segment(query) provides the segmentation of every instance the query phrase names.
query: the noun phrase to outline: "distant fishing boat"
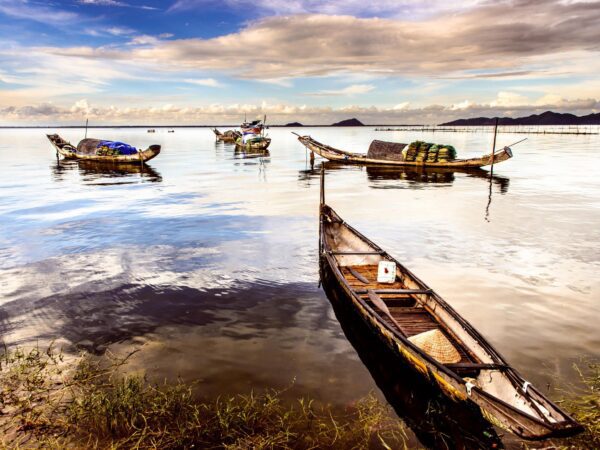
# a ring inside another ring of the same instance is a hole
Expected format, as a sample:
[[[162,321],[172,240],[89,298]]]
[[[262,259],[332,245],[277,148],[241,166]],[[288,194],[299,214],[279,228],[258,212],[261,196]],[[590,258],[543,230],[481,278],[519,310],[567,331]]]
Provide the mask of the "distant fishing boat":
[[[264,135],[264,128],[265,130],[264,122],[266,122],[266,115],[263,121],[257,120],[250,122],[246,121],[240,125],[241,131],[241,136],[236,139],[236,150],[257,151],[266,151],[272,140]]]
[[[92,161],[99,161],[117,163],[137,163],[149,161],[160,153],[161,149],[161,145],[152,145],[145,150],[139,150],[124,143],[111,141],[87,138],[81,141],[75,146],[61,138],[58,134],[46,135],[58,153],[66,159],[74,159]]]
[[[147,132],[150,133],[154,133],[157,131],[154,129],[148,129]]]
[[[264,124],[259,120],[255,120],[251,122],[244,121],[240,126],[242,133],[251,134],[261,134],[264,128]]]
[[[311,151],[326,159],[343,163],[388,166],[419,166],[445,168],[477,168],[506,161],[513,156],[512,151],[508,146],[497,152],[477,158],[463,159],[453,159],[451,152],[446,150],[447,147],[437,146],[434,158],[429,156],[431,152],[427,149],[422,152],[417,148],[411,158],[411,144],[404,144],[380,141],[376,140],[372,142],[368,154],[356,153],[334,148],[328,145],[321,143],[309,136],[303,136],[293,133],[298,136],[298,140]]]
[[[228,130],[224,132],[219,131],[216,127],[212,129],[216,137],[216,140],[221,142],[228,143],[235,143],[237,139],[243,135],[239,131],[235,130]]]
[[[258,152],[266,151],[271,143],[271,139],[263,136],[257,136],[257,137],[246,139],[244,143],[242,136],[236,140],[236,151],[244,151],[242,150]]]
[[[324,169],[321,174],[320,231],[320,253],[324,282],[339,289],[342,302],[353,309],[379,340],[395,354],[401,363],[410,365],[414,371],[427,379],[450,399],[477,407],[488,421],[525,439],[541,439],[553,436],[570,436],[583,430],[582,426],[564,412],[527,381],[462,317],[436,293],[398,261],[348,224],[324,201]]]

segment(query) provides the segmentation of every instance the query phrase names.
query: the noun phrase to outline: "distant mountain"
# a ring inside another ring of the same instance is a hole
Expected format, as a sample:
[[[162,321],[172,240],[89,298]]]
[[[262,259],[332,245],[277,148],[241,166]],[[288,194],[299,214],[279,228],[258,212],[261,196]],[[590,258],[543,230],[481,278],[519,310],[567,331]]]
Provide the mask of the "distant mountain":
[[[355,118],[351,118],[353,119],[349,119],[345,120],[332,124],[332,126],[364,126],[364,124],[357,119]]]
[[[536,114],[525,117],[515,118],[499,118],[499,125],[600,125],[600,113],[591,114],[583,116],[578,116],[567,113],[556,113],[551,111],[547,111],[538,115]],[[494,125],[496,118],[478,117],[480,118],[461,119],[441,124],[443,126],[471,126]]]
[[[284,126],[289,127],[300,127],[304,125],[298,122],[292,122],[287,124]]]

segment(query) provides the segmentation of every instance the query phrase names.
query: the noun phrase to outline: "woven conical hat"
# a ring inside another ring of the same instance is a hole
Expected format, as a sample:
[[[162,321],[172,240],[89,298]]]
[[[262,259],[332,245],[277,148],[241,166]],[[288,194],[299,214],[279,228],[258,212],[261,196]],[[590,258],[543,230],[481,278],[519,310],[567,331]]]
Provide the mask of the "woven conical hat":
[[[434,359],[443,364],[456,363],[461,360],[461,356],[456,349],[439,329],[435,329],[415,335],[409,338],[410,341]]]

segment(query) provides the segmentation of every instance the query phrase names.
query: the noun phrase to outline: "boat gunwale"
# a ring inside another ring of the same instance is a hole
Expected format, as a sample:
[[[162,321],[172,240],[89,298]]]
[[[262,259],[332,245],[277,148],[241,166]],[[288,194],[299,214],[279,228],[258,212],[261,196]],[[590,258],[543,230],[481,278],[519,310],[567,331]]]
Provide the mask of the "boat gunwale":
[[[380,252],[381,256],[386,257],[397,264],[403,272],[425,288],[430,290],[431,294],[439,305],[443,308],[469,333],[475,338],[484,350],[488,352],[493,359],[499,359],[506,367],[501,371],[507,374],[512,382],[515,389],[525,381],[513,366],[507,363],[502,356],[483,336],[434,291],[402,264],[372,241],[343,220],[329,205],[323,204],[320,211],[321,231],[321,240],[323,247],[327,246],[323,219],[326,214],[324,210],[328,209],[340,219],[340,224],[346,227],[358,237],[376,250]],[[354,303],[361,307],[398,340],[408,347],[426,362],[464,387],[466,383],[458,374],[425,353],[388,323],[364,300],[352,289],[340,269],[340,265],[330,251],[320,249],[327,260],[330,267],[346,293]],[[564,419],[552,422],[541,417],[537,417],[521,410],[475,385],[470,389],[490,402],[500,405],[550,431],[540,437],[522,438],[533,440],[537,439],[570,435],[583,427],[532,385],[528,385],[528,390],[532,390],[559,413]],[[466,398],[481,407],[468,393]],[[533,401],[527,397],[527,403]],[[432,368],[427,367],[428,374]]]

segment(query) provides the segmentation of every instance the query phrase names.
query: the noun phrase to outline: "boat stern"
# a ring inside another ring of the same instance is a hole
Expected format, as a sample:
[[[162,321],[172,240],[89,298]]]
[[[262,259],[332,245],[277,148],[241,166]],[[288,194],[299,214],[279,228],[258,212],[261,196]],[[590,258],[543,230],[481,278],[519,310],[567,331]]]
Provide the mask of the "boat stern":
[[[144,158],[145,162],[157,156],[161,151],[161,145],[155,144],[156,145],[151,145],[144,153],[148,153],[148,156]]]

